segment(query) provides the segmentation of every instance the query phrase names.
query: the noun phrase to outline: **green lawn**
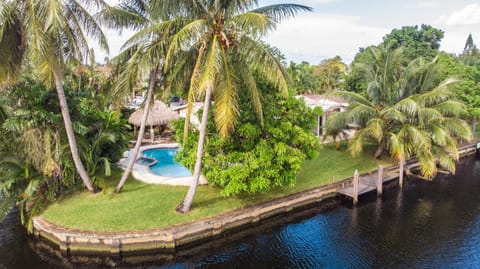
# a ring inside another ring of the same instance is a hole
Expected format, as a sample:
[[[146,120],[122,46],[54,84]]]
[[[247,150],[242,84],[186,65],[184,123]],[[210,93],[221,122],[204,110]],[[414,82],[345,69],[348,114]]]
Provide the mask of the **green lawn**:
[[[329,183],[352,175],[355,169],[365,172],[374,169],[378,162],[371,157],[372,155],[370,150],[354,159],[342,151],[337,151],[333,145],[326,145],[321,147],[319,157],[305,163],[298,177],[296,186],[292,188],[280,188],[269,193],[242,197],[220,197],[218,189],[211,186],[200,186],[195,197],[191,212],[187,214],[177,214],[174,209],[177,204],[182,201],[188,188],[183,187],[147,185],[129,178],[121,194],[115,194],[111,193],[121,172],[117,170],[116,174],[106,180],[109,187],[104,194],[97,194],[93,195],[86,192],[76,193],[49,206],[42,214],[45,219],[62,226],[99,231],[118,231],[151,229],[189,222],[267,200]],[[381,163],[388,163],[384,159]]]

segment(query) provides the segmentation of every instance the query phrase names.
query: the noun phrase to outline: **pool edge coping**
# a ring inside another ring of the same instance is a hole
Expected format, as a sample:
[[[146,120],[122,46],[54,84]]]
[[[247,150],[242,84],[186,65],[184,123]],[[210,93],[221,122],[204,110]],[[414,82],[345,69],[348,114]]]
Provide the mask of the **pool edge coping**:
[[[150,184],[161,185],[184,186],[191,186],[190,182],[193,178],[193,176],[181,177],[172,177],[156,175],[150,171],[150,166],[142,164],[135,163],[132,169],[132,175],[135,179],[144,183]],[[137,159],[144,157],[143,152],[147,150],[162,148],[179,148],[179,143],[175,142],[173,143],[166,143],[150,145],[142,146],[140,147],[139,152]],[[118,163],[120,168],[124,170],[125,168],[122,162],[128,162],[129,158],[128,156],[121,159]],[[201,175],[199,184],[203,185],[208,183],[205,177]],[[124,153],[125,156],[129,152],[132,150],[129,150]]]

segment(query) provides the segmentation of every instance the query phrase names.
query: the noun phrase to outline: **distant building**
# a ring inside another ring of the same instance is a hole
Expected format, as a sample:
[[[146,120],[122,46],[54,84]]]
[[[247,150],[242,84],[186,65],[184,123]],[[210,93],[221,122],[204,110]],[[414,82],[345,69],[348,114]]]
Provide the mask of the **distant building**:
[[[197,115],[198,110],[203,107],[203,102],[194,102],[193,105],[191,114],[190,119],[190,123],[194,126],[198,128],[200,125],[200,121]],[[186,117],[187,109],[187,104],[182,104],[184,105],[175,106],[171,106],[171,108],[172,110],[177,112],[181,118],[185,118]]]
[[[325,94],[321,95],[309,94],[302,94],[294,97],[298,99],[303,99],[307,106],[313,109],[316,107],[321,107],[323,111],[323,115],[317,118],[317,124],[313,132],[318,136],[324,134],[323,127],[326,121],[333,113],[345,111],[348,104],[344,99],[336,96],[332,96]]]

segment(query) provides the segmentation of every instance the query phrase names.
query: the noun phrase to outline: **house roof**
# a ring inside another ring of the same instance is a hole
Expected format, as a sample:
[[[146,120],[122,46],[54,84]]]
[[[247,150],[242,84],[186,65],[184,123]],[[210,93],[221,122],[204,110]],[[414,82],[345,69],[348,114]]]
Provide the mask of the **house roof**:
[[[313,100],[317,101],[317,102],[323,99],[324,99],[338,103],[343,103],[347,104],[348,102],[344,99],[340,97],[332,95],[326,94],[319,95],[313,94],[302,94],[298,96],[301,96],[306,97]]]
[[[324,95],[305,94],[294,96],[298,99],[303,98],[305,102],[308,106],[313,107],[321,106],[324,111],[328,111],[339,108],[348,106],[348,103],[342,98],[336,96],[323,94]]]

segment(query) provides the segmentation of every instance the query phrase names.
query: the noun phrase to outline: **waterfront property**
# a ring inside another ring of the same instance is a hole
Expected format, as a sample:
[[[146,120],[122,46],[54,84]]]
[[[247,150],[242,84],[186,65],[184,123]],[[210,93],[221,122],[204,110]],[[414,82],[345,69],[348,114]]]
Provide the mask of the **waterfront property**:
[[[354,203],[357,203],[359,192],[358,185],[359,175],[355,171],[355,176],[338,182],[263,202],[257,204],[193,222],[162,228],[144,231],[112,232],[94,232],[86,230],[68,229],[51,223],[40,217],[34,218],[35,235],[59,246],[63,252],[83,252],[88,251],[115,254],[160,249],[176,249],[187,245],[199,243],[234,230],[242,229],[260,221],[314,204],[334,195],[338,192],[347,194],[345,187],[353,184],[353,191]],[[383,179],[387,181],[400,176],[400,185],[403,185],[403,166],[401,163],[398,174],[394,175],[385,174],[386,178],[383,177],[383,166],[380,170],[382,178],[378,177],[383,185]],[[476,152],[476,143],[462,149],[468,155]],[[377,178],[376,171],[368,173],[365,177]],[[387,172],[393,170],[397,167],[386,167]]]
[[[75,264],[81,261],[90,261],[92,266],[101,266],[111,261],[128,268],[133,267],[150,265],[185,268],[202,264],[214,268],[233,264],[244,267],[250,267],[255,264],[270,268],[275,264],[321,268],[336,265],[340,267],[374,267],[378,265],[393,267],[404,265],[410,267],[438,267],[442,265],[460,264],[466,268],[475,267],[480,261],[476,254],[479,241],[478,225],[479,201],[477,194],[479,170],[478,162],[469,157],[460,163],[457,176],[440,175],[433,183],[415,180],[406,182],[404,189],[387,188],[381,199],[371,195],[360,207],[349,208],[336,200],[298,214],[290,214],[297,219],[289,218],[290,213],[270,222],[258,222],[258,229],[252,228],[241,232],[239,237],[232,235],[228,241],[221,237],[211,241],[205,241],[202,245],[172,252],[149,254],[129,255],[116,259],[111,254],[106,256],[85,256],[81,254],[69,256],[47,254],[54,250],[36,242],[41,249],[36,251],[48,258],[49,264]],[[393,245],[401,254],[384,251]]]

